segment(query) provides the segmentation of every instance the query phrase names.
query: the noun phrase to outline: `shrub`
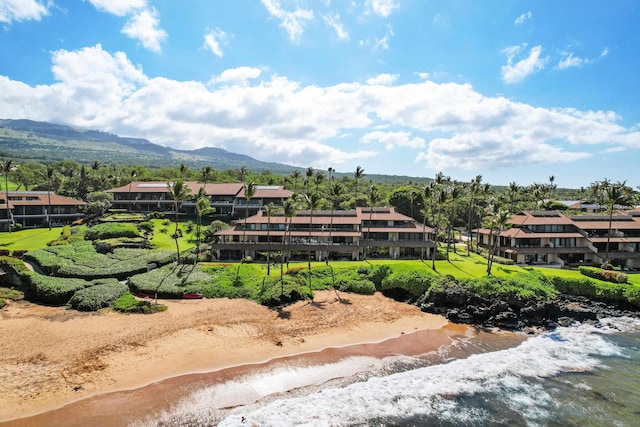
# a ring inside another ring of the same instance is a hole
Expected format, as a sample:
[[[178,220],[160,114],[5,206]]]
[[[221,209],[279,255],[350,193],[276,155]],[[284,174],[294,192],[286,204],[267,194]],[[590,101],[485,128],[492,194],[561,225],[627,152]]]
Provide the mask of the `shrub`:
[[[10,250],[4,249],[0,249],[0,257],[9,257],[10,255]]]
[[[582,274],[588,277],[594,278],[596,279],[613,283],[627,283],[628,278],[626,274],[619,272],[611,270],[605,269],[599,269],[594,267],[584,266],[580,266],[578,270]]]
[[[89,240],[99,240],[122,237],[140,237],[140,232],[137,226],[132,223],[102,223],[97,225],[96,225],[87,230],[86,237]]]
[[[146,232],[152,232],[154,228],[154,226],[152,222],[150,221],[144,221],[146,222],[141,222],[139,225],[140,229],[141,229]]]
[[[137,299],[129,292],[125,292],[112,303],[112,307],[115,311],[123,313],[134,313],[149,314],[157,312],[165,311],[167,310],[167,306],[156,304],[151,304],[147,301]]]
[[[381,285],[381,289],[383,292],[388,291],[396,291],[401,290],[413,297],[418,297],[423,295],[430,287],[434,279],[435,275],[429,271],[423,271],[413,270],[409,271],[393,272],[383,279]]]
[[[379,265],[374,268],[369,275],[369,280],[373,282],[377,290],[381,290],[382,283],[385,278],[391,273],[391,267],[387,265]]]
[[[575,279],[553,276],[549,278],[557,290],[562,293],[586,297],[594,300],[598,300],[610,302],[618,302],[625,301],[624,292],[628,285],[615,284],[592,280],[586,277],[585,278]]]
[[[86,287],[91,286],[91,282],[85,280],[45,276],[29,271],[21,276],[28,282],[27,289],[28,296],[40,302],[56,305],[62,305],[66,304],[75,292]]]
[[[28,252],[28,250],[15,250],[12,252],[12,256],[16,258],[21,258],[22,256]]]
[[[4,256],[0,256],[0,265],[4,265],[14,270],[19,274],[30,272],[30,271],[21,260],[13,257]]]
[[[203,285],[208,282],[212,277],[208,274],[203,272],[200,266],[174,265],[169,265],[144,273],[135,275],[129,278],[129,283],[134,291],[149,294],[154,294],[157,292],[159,298],[182,298],[183,295],[190,293],[203,293]]]
[[[67,303],[67,308],[72,308],[81,311],[95,311],[108,306],[119,297],[123,294],[128,291],[128,286],[113,279],[109,279],[98,283],[93,286],[76,291]]]

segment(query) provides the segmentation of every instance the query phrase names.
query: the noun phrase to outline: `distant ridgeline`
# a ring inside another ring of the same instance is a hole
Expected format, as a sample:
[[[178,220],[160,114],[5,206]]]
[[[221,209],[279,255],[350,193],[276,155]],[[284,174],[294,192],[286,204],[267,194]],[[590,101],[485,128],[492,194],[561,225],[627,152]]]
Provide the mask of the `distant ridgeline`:
[[[6,157],[24,161],[34,161],[45,163],[63,160],[70,160],[87,165],[96,160],[103,164],[142,165],[149,168],[168,167],[177,167],[180,163],[196,170],[207,165],[217,169],[233,169],[243,167],[255,171],[268,170],[276,174],[289,174],[295,167],[277,163],[262,162],[246,155],[232,153],[220,148],[208,147],[195,150],[176,150],[155,144],[145,139],[122,137],[101,131],[77,129],[69,126],[21,119],[23,120],[0,120],[0,157]]]
[[[181,163],[192,169],[199,169],[206,166],[221,170],[244,167],[254,172],[259,172],[267,170],[276,175],[289,175],[295,168],[304,173],[306,168],[278,163],[263,162],[248,156],[229,152],[221,148],[207,147],[194,150],[176,150],[155,144],[145,139],[123,137],[105,132],[80,129],[65,125],[22,119],[18,120],[0,119],[0,158],[10,158],[21,161],[33,161],[41,163],[49,163],[64,160],[69,160],[88,165],[95,161],[105,164],[116,164],[126,166],[142,165],[150,169],[168,167],[178,167]],[[431,179],[405,176],[374,174],[367,174],[366,179],[378,183],[397,184],[410,182],[417,183],[426,183]],[[347,176],[352,177],[352,173],[336,173],[336,177]]]

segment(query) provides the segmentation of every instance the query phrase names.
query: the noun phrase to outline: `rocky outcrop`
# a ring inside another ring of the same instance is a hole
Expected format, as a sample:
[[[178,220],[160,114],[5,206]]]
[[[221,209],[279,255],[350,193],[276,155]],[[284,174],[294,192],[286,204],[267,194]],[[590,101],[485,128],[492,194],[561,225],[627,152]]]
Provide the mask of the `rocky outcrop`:
[[[492,298],[482,298],[468,293],[463,289],[458,287],[438,292],[430,292],[428,297],[416,302],[424,312],[444,315],[449,320],[456,323],[473,324],[487,328],[495,327],[512,330],[521,330],[542,328],[547,329],[553,329],[558,326],[567,326],[574,322],[597,322],[599,318],[624,316],[635,317],[640,317],[639,312],[578,296],[566,295],[561,295],[551,300],[541,301],[516,297]]]

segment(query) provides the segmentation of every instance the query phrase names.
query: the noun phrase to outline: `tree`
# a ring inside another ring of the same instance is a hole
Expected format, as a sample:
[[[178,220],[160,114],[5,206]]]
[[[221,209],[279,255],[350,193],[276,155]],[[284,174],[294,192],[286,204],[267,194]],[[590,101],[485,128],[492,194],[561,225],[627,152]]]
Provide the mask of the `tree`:
[[[457,202],[459,197],[461,193],[461,189],[459,185],[454,181],[448,188],[448,197],[450,201],[450,210],[449,229],[447,235],[448,236],[447,240],[446,253],[447,261],[449,261],[449,255],[450,247],[452,240],[455,240],[455,225],[457,210]],[[455,243],[454,245],[454,252],[456,252]]]
[[[213,170],[211,166],[206,166],[202,168],[201,173],[201,178],[203,182],[205,187],[209,180],[212,176],[213,172]]]
[[[344,191],[344,188],[340,182],[334,181],[332,180],[329,185],[329,193],[331,200],[331,214],[329,230],[328,243],[332,244],[333,219],[336,205],[337,205],[339,199],[342,195]],[[329,255],[330,249],[327,249],[327,260]]]
[[[88,182],[87,178],[86,169],[83,164],[80,169],[77,191],[77,197],[82,200],[86,201],[88,193]]]
[[[324,171],[316,170],[313,175],[313,179],[315,186],[315,192],[318,192],[320,184],[324,181],[325,178]]]
[[[311,244],[313,233],[313,215],[314,211],[320,206],[321,198],[318,193],[315,192],[308,195],[305,195],[304,199],[305,207],[310,211],[309,230],[308,253],[308,259],[309,287],[311,290]]]
[[[243,166],[244,167],[240,167],[237,171],[238,178],[243,184],[249,173],[249,172],[247,168]]]
[[[431,203],[433,198],[434,192],[434,186],[433,181],[423,187],[422,195],[425,202],[425,205],[423,215],[423,244],[421,248],[421,260],[424,260],[424,243],[427,239],[426,234],[426,221],[428,212],[427,211],[427,207],[431,212],[433,216],[433,208],[431,207]]]
[[[9,201],[8,182],[8,177],[9,173],[16,169],[17,166],[12,159],[6,159],[0,162],[0,168],[4,176],[5,186],[6,215],[8,223],[8,231],[11,232],[11,222],[10,218],[11,218]]]
[[[605,179],[592,185],[594,192],[599,193],[601,200],[606,203],[608,215],[608,227],[607,238],[604,261],[607,263],[609,262],[609,254],[612,223],[613,211],[615,206],[618,205],[628,204],[632,198],[632,189],[626,186],[626,181],[620,182],[612,182],[605,178]]]
[[[188,167],[184,164],[181,164],[179,168],[180,179],[182,180],[184,178],[184,174],[188,171]]]
[[[394,188],[388,199],[390,205],[396,208],[396,211],[413,218],[415,212],[420,212],[424,209],[425,201],[423,191],[418,191],[414,186],[404,185]],[[415,218],[420,220],[423,218]]]
[[[275,207],[275,205],[271,202],[265,207],[264,214],[267,218],[267,242],[268,246],[267,257],[267,276],[271,275],[270,274],[271,256],[271,247],[270,230],[271,226],[270,224],[271,218],[276,214],[279,209]]]
[[[202,234],[201,230],[202,226],[202,217],[206,214],[215,210],[211,206],[204,187],[200,187],[200,188],[196,197],[196,212],[197,216],[196,241],[196,255],[194,265],[196,264],[200,253],[200,247]]]
[[[167,183],[169,196],[173,201],[174,210],[175,214],[175,229],[173,237],[175,241],[177,253],[177,257],[178,265],[180,262],[180,252],[178,240],[180,234],[179,229],[179,209],[178,205],[180,201],[186,199],[191,191],[185,184],[183,180],[177,180],[172,183]]]
[[[309,185],[313,179],[314,171],[313,167],[307,167],[306,171],[305,172],[306,178],[304,182],[305,184],[305,194],[309,195]]]
[[[498,206],[499,205],[495,204],[490,207],[490,213],[488,219],[487,225],[490,230],[490,236],[493,237],[493,242],[490,242],[490,249],[487,261],[487,275],[491,275],[492,267],[495,255],[500,239],[500,234],[506,227],[511,217],[511,215],[508,210]]]
[[[468,220],[467,231],[468,235],[467,250],[467,256],[469,256],[471,248],[473,244],[473,235],[472,231],[473,217],[475,213],[476,207],[476,195],[481,187],[482,175],[477,175],[469,184],[469,205]]]
[[[92,179],[93,177],[95,180],[95,175],[96,171],[98,171],[101,165],[100,161],[96,161],[98,160],[91,162],[92,175]]]
[[[297,183],[300,178],[301,178],[301,174],[300,170],[296,169],[294,170],[293,170],[291,174],[291,178],[293,182],[293,191],[296,192],[298,191],[297,187]]]
[[[435,261],[438,244],[438,238],[441,227],[443,225],[445,216],[443,215],[445,206],[447,202],[447,198],[448,194],[445,188],[440,185],[440,186],[435,187],[435,203],[434,203],[436,211],[434,215],[435,237],[435,242],[436,246],[432,255],[432,269],[436,271]],[[437,179],[435,182],[438,183]],[[446,229],[446,225],[444,228]]]
[[[369,218],[367,234],[367,241],[371,240],[371,236],[370,233],[374,207],[375,207],[378,202],[380,198],[380,194],[378,189],[375,185],[371,185],[367,194],[368,198],[369,208]],[[364,257],[366,260],[367,252],[367,247],[365,244],[365,252]]]
[[[297,197],[296,193],[284,201],[283,206],[283,213],[285,217],[285,231],[283,240],[285,248],[291,244],[291,224],[292,218],[296,215],[298,207]],[[283,287],[283,277],[284,251],[283,252],[283,259],[281,263],[281,286]],[[289,249],[286,256],[288,261],[290,258],[290,249]],[[283,288],[282,289],[282,295],[284,292]],[[287,240],[287,234],[289,235]]]
[[[52,165],[47,165],[45,177],[47,181],[48,190],[47,195],[48,193],[48,202],[47,221],[49,230],[53,229],[52,228],[51,221],[51,195],[53,182],[56,177],[55,171]]]
[[[255,195],[256,190],[256,186],[255,182],[251,182],[244,185],[244,195],[246,203],[246,212],[244,220],[243,235],[243,244],[247,244],[246,243],[247,219],[249,215],[249,206],[251,198]],[[247,256],[245,248],[244,254],[245,258]]]
[[[131,180],[130,178],[128,193],[129,193],[129,197],[131,200],[131,192],[133,180],[137,177],[137,173],[135,170],[131,170],[130,174]],[[133,201],[131,206],[131,210],[135,210],[135,201]]]
[[[91,219],[103,216],[111,207],[111,202],[113,199],[113,193],[98,192],[94,192],[87,195],[87,200],[88,204],[85,208],[85,214],[87,219]]]
[[[362,167],[358,166],[354,172],[354,178],[355,182],[354,187],[354,207],[357,208],[358,202],[358,184],[359,180],[363,178],[365,174],[364,175],[364,170]]]

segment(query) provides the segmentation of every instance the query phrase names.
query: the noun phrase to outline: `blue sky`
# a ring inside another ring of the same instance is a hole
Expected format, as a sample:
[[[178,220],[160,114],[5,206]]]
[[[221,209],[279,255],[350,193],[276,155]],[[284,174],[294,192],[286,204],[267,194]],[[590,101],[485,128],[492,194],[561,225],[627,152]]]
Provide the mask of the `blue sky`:
[[[360,164],[366,172],[433,177],[439,170],[457,180],[469,180],[479,174],[490,184],[547,182],[551,174],[560,187],[579,187],[606,178],[639,186],[640,134],[640,4],[634,0],[598,1],[537,1],[313,0],[0,0],[0,118],[44,120],[148,139],[154,143],[184,149],[215,146],[263,160],[351,173]]]

